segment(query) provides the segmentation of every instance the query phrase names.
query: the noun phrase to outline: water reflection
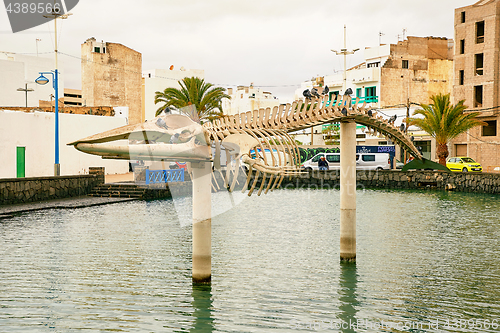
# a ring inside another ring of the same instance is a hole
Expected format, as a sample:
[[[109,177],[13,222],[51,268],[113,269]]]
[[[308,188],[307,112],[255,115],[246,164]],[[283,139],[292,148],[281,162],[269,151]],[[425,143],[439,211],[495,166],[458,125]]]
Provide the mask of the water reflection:
[[[212,314],[212,289],[210,284],[193,284],[192,295],[193,299],[192,304],[194,310],[193,317],[195,318],[193,327],[190,330],[190,332],[203,333],[210,333],[214,330]]]
[[[357,322],[356,316],[358,311],[356,307],[360,304],[357,298],[357,288],[358,276],[356,263],[345,262],[340,264],[339,291],[339,300],[341,304],[339,307],[340,313],[338,317],[339,321],[341,324],[341,331],[345,333],[356,333],[356,331],[352,329],[353,325]]]
[[[357,224],[358,260],[356,264],[338,264],[339,246],[338,191],[278,191],[244,201],[237,208],[213,219],[213,274],[217,277],[210,285],[192,286],[191,270],[192,228],[180,226],[173,201],[133,202],[74,210],[50,210],[25,214],[0,221],[0,332],[35,331],[39,333],[96,331],[145,332],[344,332],[408,332],[412,329],[380,328],[382,322],[391,325],[408,323],[425,327],[412,332],[498,332],[500,313],[500,237],[498,196],[410,191],[364,191],[358,197]],[[360,321],[359,328],[333,325]],[[444,326],[449,319],[450,325],[467,322],[467,327]],[[438,320],[440,324],[439,330],[426,329]],[[488,321],[489,328],[471,326]]]

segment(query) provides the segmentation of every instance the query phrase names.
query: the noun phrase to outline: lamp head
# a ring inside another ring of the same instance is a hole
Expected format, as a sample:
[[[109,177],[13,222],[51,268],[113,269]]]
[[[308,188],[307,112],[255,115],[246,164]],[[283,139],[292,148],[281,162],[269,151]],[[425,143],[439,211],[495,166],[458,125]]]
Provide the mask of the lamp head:
[[[48,77],[47,79],[42,73],[39,78],[38,76],[38,78],[35,81],[37,84],[44,85],[48,83],[49,81]]]

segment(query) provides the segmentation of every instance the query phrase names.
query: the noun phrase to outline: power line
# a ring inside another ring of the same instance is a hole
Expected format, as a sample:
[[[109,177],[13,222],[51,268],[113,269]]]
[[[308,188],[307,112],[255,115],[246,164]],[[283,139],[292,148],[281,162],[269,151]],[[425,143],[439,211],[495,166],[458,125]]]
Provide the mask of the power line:
[[[481,112],[494,111],[496,109],[500,109],[500,106],[496,106],[494,107],[479,109],[474,109],[468,110],[470,109],[465,110],[465,112]]]
[[[490,142],[482,140],[474,136],[467,132],[467,135],[477,140],[486,144],[496,145],[500,145],[500,143]]]
[[[0,51],[0,53],[3,53],[7,55],[9,54],[20,55],[28,55],[45,54],[51,54],[55,53],[53,51],[47,52],[30,53],[18,53],[4,52]]]

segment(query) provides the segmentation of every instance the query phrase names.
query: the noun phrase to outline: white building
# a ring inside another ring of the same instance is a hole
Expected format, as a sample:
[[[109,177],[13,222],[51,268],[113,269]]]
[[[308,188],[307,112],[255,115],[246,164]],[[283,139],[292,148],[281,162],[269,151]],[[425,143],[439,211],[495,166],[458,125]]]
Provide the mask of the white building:
[[[143,71],[143,121],[149,120],[155,117],[156,112],[161,105],[161,104],[154,104],[155,96],[156,91],[163,91],[167,88],[181,88],[178,82],[186,77],[197,77],[204,80],[204,70],[194,69],[185,70],[182,66],[180,70],[158,69]]]
[[[2,159],[0,166],[0,178],[17,178],[19,168],[24,168],[25,177],[31,177],[54,176],[55,149],[54,128],[54,113],[39,112],[6,111],[0,110],[0,155]],[[98,156],[86,154],[77,150],[72,146],[66,144],[94,134],[126,125],[127,119],[123,117],[115,117],[71,114],[59,113],[60,142],[59,149],[61,175],[69,175],[88,174],[88,167],[105,167],[106,174],[127,173],[129,169],[128,161],[122,160],[105,160]]]
[[[34,82],[40,75],[39,72],[49,72],[55,69],[55,65],[54,58],[48,58],[18,54],[7,52],[0,52],[0,75],[2,79],[0,81],[0,106],[22,107],[26,106],[26,93],[27,95],[27,107],[35,107],[39,106],[39,100],[43,100],[47,101],[51,99],[50,96],[54,94],[51,75],[44,75],[51,81],[45,85],[39,85]],[[59,98],[64,97],[64,80],[59,67]],[[27,89],[26,88],[34,90],[27,93],[16,89]]]
[[[347,70],[345,80],[347,88],[351,88],[353,92],[353,97],[358,97],[370,104],[373,108],[380,107],[378,97],[380,92],[381,82],[381,69],[390,56],[390,45],[382,45],[377,47],[365,48],[364,53],[365,61],[358,65]],[[329,92],[330,96],[337,94],[344,95],[344,75],[343,71],[330,75],[324,76],[321,85],[329,87]],[[302,82],[301,87],[295,91],[295,99],[303,98],[303,91],[307,89],[311,89],[319,83],[317,79]]]
[[[271,92],[267,92],[251,85],[249,86],[238,86],[234,91],[232,87],[227,90],[227,94],[232,97],[230,100],[226,99],[222,100],[223,113],[226,115],[233,115],[263,108],[272,108],[280,105],[279,99],[277,97],[273,96]]]

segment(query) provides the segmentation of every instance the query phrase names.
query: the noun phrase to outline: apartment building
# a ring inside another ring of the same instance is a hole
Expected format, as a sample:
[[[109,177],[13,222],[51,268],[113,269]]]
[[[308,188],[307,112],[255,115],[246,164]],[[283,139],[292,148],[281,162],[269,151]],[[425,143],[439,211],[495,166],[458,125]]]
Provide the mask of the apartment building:
[[[236,89],[230,88],[227,89],[227,93],[232,99],[223,99],[222,102],[223,113],[226,115],[233,115],[263,108],[272,108],[280,105],[279,99],[270,92],[265,91],[257,87],[255,87],[251,84],[250,86],[237,86]]]
[[[469,107],[467,111],[477,111],[481,113],[480,117],[487,125],[474,128],[452,141],[451,148],[451,156],[469,156],[482,164],[485,171],[489,171],[500,165],[500,23],[500,0],[481,0],[472,5],[455,9],[455,34],[456,46],[454,56],[454,74],[453,99],[454,103],[465,99],[465,104]]]
[[[379,109],[382,115],[390,116],[397,115],[396,126],[400,125],[407,114],[411,115],[420,103],[428,104],[432,95],[440,93],[451,93],[453,85],[453,40],[439,37],[420,37],[408,36],[407,39],[394,44],[365,48],[364,55],[365,61],[347,70],[345,74],[346,87],[352,89],[353,96],[368,104],[375,109]],[[343,94],[344,72],[313,79],[302,83],[301,88],[296,91],[296,98],[301,98],[303,89],[311,89],[316,86],[321,92],[323,86],[328,86],[332,99],[334,94]],[[424,157],[435,160],[435,142],[433,138],[416,128],[410,128],[416,145],[421,147]],[[357,145],[372,145],[391,144],[384,137],[369,136],[362,125],[357,130]],[[397,151],[398,158],[403,159],[402,152]]]
[[[142,123],[142,54],[121,44],[96,41],[94,37],[90,38],[81,45],[82,71],[82,96],[83,104],[87,106],[97,106],[128,107],[128,116],[129,124]]]

